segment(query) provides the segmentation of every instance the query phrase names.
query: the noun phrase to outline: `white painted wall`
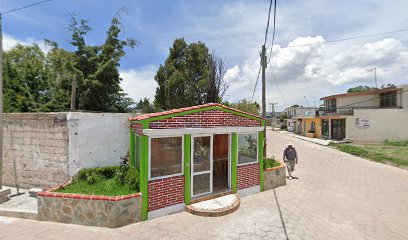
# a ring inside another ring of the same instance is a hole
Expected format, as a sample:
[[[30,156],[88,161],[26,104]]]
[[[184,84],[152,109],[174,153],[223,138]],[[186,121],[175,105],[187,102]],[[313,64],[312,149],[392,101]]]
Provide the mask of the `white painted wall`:
[[[406,124],[408,120],[408,109],[407,108],[403,109],[354,109],[354,116],[346,117],[346,137],[352,141],[359,142],[382,142],[386,140],[408,140],[408,124]],[[365,118],[369,120],[370,126],[368,127],[357,127],[355,124],[356,118]]]
[[[128,118],[134,115],[133,114],[127,113],[87,113],[71,112],[67,114],[69,141],[69,175],[72,176],[82,168],[97,167],[112,165],[119,165],[121,157],[127,154],[129,147],[129,128]]]
[[[337,97],[337,108],[346,107],[379,107],[380,105],[380,94],[369,94],[367,95],[362,95],[343,97]]]

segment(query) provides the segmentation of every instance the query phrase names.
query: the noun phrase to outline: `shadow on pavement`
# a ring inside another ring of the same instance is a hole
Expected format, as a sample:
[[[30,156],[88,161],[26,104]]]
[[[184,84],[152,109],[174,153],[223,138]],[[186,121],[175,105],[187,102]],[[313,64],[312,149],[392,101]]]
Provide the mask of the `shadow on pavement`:
[[[282,214],[278,199],[277,198],[276,192],[274,188],[273,191],[276,202],[280,217],[284,232],[287,240],[289,240],[285,224]]]

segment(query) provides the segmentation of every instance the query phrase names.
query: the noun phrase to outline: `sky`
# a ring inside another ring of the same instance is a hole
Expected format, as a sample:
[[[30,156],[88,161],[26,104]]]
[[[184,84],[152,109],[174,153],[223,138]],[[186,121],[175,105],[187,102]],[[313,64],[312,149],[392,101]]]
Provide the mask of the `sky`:
[[[244,98],[251,100],[259,68],[259,53],[264,40],[269,4],[269,0],[194,0],[162,0],[158,1],[138,0],[127,1],[123,0],[110,1],[106,0],[54,0],[31,8],[3,15],[3,46],[6,51],[17,44],[38,44],[46,52],[47,48],[43,43],[44,38],[56,41],[64,48],[72,50],[70,34],[67,28],[72,13],[79,18],[88,19],[92,30],[85,39],[88,44],[100,44],[104,41],[107,29],[113,16],[118,13],[122,22],[122,38],[134,37],[140,44],[134,49],[127,49],[127,54],[121,61],[120,74],[123,79],[121,86],[128,95],[136,100],[146,97],[153,101],[157,84],[153,78],[159,66],[164,63],[174,39],[184,37],[188,43],[202,41],[229,65],[225,77],[230,87],[224,99],[233,102]],[[374,68],[376,68],[378,86],[390,83],[396,85],[408,83],[408,30],[352,40],[328,43],[326,41],[393,31],[408,28],[408,1],[396,0],[391,2],[375,0],[349,0],[339,1],[315,0],[277,0],[277,8],[275,41],[270,59],[272,28],[270,28],[266,45],[269,63],[266,72],[266,103],[277,103],[277,110],[282,111],[285,107],[295,104],[306,106],[318,106],[321,97],[344,92],[349,88],[360,85],[374,86]],[[33,3],[39,0],[1,0],[0,5],[0,12]],[[254,100],[261,103],[261,86],[260,80],[255,91]]]

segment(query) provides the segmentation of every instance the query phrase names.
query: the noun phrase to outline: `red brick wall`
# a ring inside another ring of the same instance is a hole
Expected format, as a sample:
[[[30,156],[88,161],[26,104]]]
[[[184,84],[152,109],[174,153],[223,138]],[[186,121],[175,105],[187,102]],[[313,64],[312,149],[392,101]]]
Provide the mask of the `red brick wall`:
[[[148,184],[148,210],[150,211],[158,209],[172,205],[184,202],[184,176],[178,176],[174,177],[149,181]]]
[[[132,123],[131,126],[132,130],[133,128],[134,133],[138,135],[142,135],[143,134],[142,130],[143,132],[143,125],[141,124]]]
[[[236,167],[238,168],[237,175],[238,185],[238,189],[242,189],[247,188],[258,185],[260,185],[259,172],[259,165],[260,164],[256,163],[254,164],[250,164]]]
[[[237,115],[232,114],[219,110],[211,110],[185,115],[152,122],[150,124],[150,129],[176,128],[202,128],[221,127],[226,126],[237,127],[248,127],[261,126],[261,122],[259,120],[255,120]]]

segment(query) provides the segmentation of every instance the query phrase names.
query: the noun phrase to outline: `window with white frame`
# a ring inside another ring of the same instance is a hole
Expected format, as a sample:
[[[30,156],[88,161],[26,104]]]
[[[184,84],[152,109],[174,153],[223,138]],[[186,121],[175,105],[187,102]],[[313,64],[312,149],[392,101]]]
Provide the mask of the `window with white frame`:
[[[257,154],[258,156],[258,133],[249,133],[245,134],[238,134],[238,165],[242,165],[252,163],[257,163],[258,161]]]
[[[150,179],[159,178],[167,176],[171,176],[181,174],[183,173],[183,165],[182,167],[183,159],[183,140],[181,135],[176,137],[159,137],[151,138],[150,143]]]

